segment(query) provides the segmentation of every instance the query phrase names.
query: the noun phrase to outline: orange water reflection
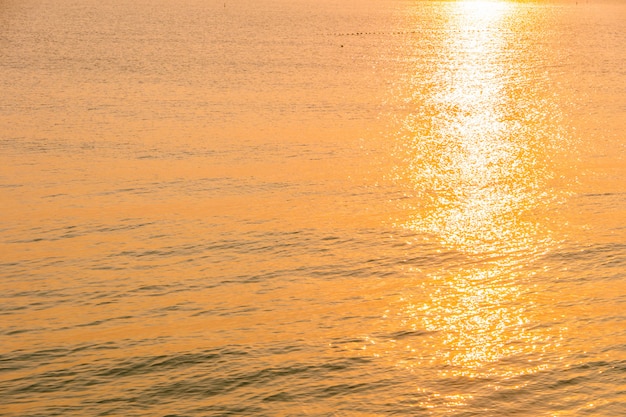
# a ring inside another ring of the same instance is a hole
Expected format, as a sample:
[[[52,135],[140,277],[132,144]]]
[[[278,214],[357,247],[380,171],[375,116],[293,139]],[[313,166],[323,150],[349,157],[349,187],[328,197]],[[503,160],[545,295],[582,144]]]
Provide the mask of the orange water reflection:
[[[550,239],[545,230],[538,232],[536,219],[528,213],[552,198],[544,186],[551,175],[547,167],[548,153],[543,135],[547,121],[535,116],[537,112],[556,113],[542,97],[529,97],[529,91],[519,91],[521,67],[528,63],[519,63],[513,49],[508,18],[516,11],[513,3],[460,2],[450,14],[449,37],[443,46],[445,59],[434,77],[436,85],[424,102],[419,113],[410,115],[405,121],[403,129],[410,133],[404,137],[408,142],[407,175],[422,199],[413,218],[406,225],[411,228],[435,235],[448,245],[471,253],[524,251],[537,250],[539,240]]]
[[[409,369],[431,366],[439,370],[442,377],[463,378],[514,377],[536,372],[548,365],[523,359],[559,347],[561,329],[546,331],[531,330],[534,322],[533,261],[549,251],[557,240],[543,211],[561,198],[550,189],[550,182],[554,175],[550,154],[563,139],[556,120],[559,116],[558,107],[533,84],[533,66],[515,46],[515,23],[521,19],[519,5],[507,2],[458,2],[450,5],[446,19],[448,37],[443,42],[440,62],[435,64],[431,79],[411,79],[404,87],[416,108],[401,123],[400,167],[396,178],[413,190],[414,201],[407,210],[407,218],[398,220],[398,227],[418,232],[441,244],[442,249],[458,257],[458,267],[414,270],[427,278],[412,295],[405,297],[388,313],[401,321],[400,325],[429,332],[431,341],[425,346],[396,345],[416,355],[410,360],[403,359],[400,365]],[[473,394],[442,388],[421,405],[427,408],[443,402],[452,407],[469,401]],[[392,348],[383,354],[392,355]]]

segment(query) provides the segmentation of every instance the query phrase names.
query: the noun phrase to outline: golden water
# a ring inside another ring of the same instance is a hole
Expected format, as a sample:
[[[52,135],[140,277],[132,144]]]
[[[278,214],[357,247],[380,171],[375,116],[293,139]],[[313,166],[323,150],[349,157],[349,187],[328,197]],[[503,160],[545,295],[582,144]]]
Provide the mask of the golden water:
[[[0,13],[0,414],[8,416],[132,415],[349,415],[614,416],[626,414],[626,228],[625,127],[626,123],[626,7],[619,3],[575,2],[429,1],[181,1],[61,1],[2,2]]]

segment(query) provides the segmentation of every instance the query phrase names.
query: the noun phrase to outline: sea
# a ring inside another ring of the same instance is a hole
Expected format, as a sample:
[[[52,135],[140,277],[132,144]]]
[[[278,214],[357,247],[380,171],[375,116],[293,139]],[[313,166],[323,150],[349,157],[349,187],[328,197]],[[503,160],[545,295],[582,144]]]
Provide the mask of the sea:
[[[626,416],[626,3],[618,1],[533,0],[0,0],[0,413],[3,417],[94,416],[486,416]]]

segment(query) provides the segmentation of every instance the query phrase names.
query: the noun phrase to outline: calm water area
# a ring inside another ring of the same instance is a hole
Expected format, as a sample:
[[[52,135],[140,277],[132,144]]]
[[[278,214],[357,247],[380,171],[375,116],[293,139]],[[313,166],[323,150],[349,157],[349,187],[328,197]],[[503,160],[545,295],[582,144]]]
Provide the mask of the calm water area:
[[[0,0],[0,416],[626,416],[626,3],[593,1],[223,0]]]

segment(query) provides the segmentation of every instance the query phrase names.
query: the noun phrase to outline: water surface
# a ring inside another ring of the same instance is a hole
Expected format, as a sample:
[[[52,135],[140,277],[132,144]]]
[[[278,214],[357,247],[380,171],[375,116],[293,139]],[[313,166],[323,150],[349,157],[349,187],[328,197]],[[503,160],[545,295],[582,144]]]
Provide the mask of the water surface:
[[[625,141],[626,121],[626,7],[617,3],[363,1],[167,1],[2,1],[0,10],[0,413],[7,416],[98,415],[152,416],[293,415],[617,416],[626,414],[626,212]]]

